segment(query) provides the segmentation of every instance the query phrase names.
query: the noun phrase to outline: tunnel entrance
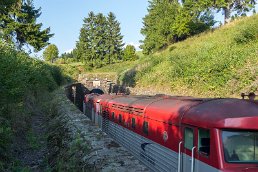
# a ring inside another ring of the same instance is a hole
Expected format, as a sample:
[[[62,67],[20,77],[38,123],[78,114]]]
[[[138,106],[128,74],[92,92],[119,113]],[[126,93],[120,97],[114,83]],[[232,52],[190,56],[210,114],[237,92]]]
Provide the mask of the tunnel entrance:
[[[95,88],[91,90],[90,93],[104,94],[104,91],[103,90],[98,88]]]

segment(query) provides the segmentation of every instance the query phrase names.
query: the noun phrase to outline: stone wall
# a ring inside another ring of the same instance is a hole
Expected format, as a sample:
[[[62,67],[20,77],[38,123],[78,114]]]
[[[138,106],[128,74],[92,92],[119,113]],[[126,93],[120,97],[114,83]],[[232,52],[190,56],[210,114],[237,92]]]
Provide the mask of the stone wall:
[[[119,84],[118,79],[117,73],[91,73],[87,74],[80,74],[78,78],[78,81],[83,85],[90,90],[95,89],[93,88],[98,88],[104,91],[104,93],[121,93],[130,94],[130,92],[129,88]]]
[[[53,102],[57,112],[52,118],[50,125],[50,133],[48,138],[50,149],[49,161],[53,169],[60,171],[115,171],[119,172],[128,171],[148,171],[146,167],[143,165],[125,149],[117,144],[114,140],[109,137],[104,133],[73,105],[66,97],[63,90],[60,90],[55,93],[55,99]]]
[[[118,78],[116,73],[89,73],[87,74],[80,74],[78,77],[78,81],[84,85],[86,87],[91,90],[91,89],[96,88],[100,88],[106,93],[110,92],[110,88],[112,88],[112,86],[117,84],[117,82]]]

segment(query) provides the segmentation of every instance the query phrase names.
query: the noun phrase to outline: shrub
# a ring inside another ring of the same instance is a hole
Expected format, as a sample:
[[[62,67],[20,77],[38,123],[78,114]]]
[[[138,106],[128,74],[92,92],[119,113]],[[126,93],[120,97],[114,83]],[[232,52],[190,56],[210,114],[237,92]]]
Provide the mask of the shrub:
[[[255,40],[258,35],[257,32],[257,28],[251,25],[247,25],[246,27],[239,28],[238,34],[237,32],[234,38],[235,40],[238,44],[247,43],[251,41]]]
[[[27,100],[32,101],[32,95],[36,97],[47,91],[52,91],[64,82],[64,78],[59,68],[55,66],[47,64],[43,62],[29,57],[29,55],[25,53],[20,51],[16,51],[13,47],[0,40],[0,93],[1,97],[0,102],[0,171],[4,171],[10,155],[8,153],[9,147],[11,143],[11,138],[15,131],[22,130],[22,127],[26,127],[26,119],[31,113],[23,113],[26,108]]]

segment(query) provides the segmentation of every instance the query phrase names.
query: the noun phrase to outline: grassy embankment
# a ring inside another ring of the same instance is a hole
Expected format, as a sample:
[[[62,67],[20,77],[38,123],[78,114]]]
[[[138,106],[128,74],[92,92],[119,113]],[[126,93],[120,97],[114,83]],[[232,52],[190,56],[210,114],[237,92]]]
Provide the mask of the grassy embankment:
[[[49,99],[49,93],[59,87],[65,80],[61,71],[59,68],[31,58],[25,53],[16,51],[16,50],[6,43],[0,41],[0,96],[1,94],[0,103],[0,171],[22,171],[23,167],[20,167],[19,163],[12,155],[11,147],[12,143],[15,143],[15,138],[23,135],[32,149],[37,149],[40,143],[34,143],[37,139],[34,133],[32,133],[30,120],[32,116],[43,108],[42,102],[47,102]]]
[[[239,97],[240,92],[248,92],[253,91],[257,93],[258,85],[258,15],[243,18],[221,27],[213,30],[193,37],[181,42],[171,45],[167,49],[150,56],[141,56],[139,60],[132,62],[128,62],[110,65],[90,72],[98,73],[105,72],[117,72],[120,81],[125,85],[141,89],[150,90],[157,92],[169,94],[197,96],[198,97]]]

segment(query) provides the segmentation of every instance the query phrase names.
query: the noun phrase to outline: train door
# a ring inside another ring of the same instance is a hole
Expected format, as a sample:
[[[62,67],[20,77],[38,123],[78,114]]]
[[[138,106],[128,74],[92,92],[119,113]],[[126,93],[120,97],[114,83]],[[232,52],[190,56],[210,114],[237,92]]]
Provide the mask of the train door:
[[[194,127],[190,126],[186,126],[182,128],[183,137],[182,156],[182,170],[179,171],[186,172],[199,172],[197,171],[196,170],[195,163],[196,143],[196,134],[197,129]]]

